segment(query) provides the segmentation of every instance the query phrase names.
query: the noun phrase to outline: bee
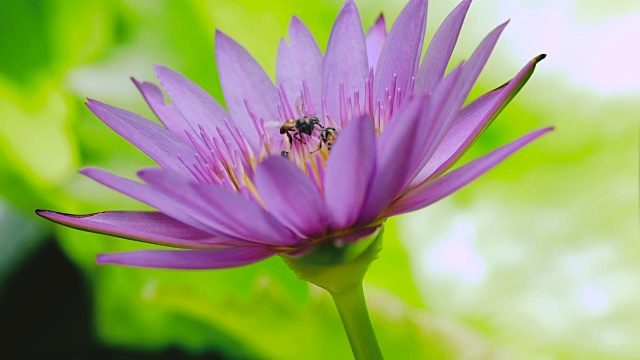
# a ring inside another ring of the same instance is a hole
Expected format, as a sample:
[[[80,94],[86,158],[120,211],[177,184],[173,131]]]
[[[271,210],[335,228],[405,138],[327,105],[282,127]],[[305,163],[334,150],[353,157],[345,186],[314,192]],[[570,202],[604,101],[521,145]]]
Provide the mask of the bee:
[[[302,134],[311,135],[317,125],[320,129],[324,129],[317,117],[306,116],[296,119],[291,119],[284,122],[280,128],[280,134],[286,134],[291,145],[293,142],[293,138],[303,143]],[[291,132],[293,132],[293,137],[291,133]]]
[[[282,151],[281,151],[280,155],[283,157],[288,158],[289,154],[289,152],[284,150]]]
[[[337,137],[337,131],[335,128],[331,127],[325,127],[327,128],[322,128],[322,130],[319,137],[320,141],[318,145],[318,147],[314,152],[320,150],[323,144],[325,144],[326,145],[328,150],[330,151]]]

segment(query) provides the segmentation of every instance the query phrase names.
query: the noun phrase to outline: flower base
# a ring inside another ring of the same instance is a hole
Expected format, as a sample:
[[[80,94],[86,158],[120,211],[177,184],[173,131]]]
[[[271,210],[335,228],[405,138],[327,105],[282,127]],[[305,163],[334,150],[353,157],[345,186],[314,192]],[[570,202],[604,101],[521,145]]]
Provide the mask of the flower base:
[[[282,256],[286,264],[297,274],[300,279],[308,281],[328,291],[332,297],[340,316],[351,346],[355,359],[383,359],[368,312],[362,286],[362,281],[371,263],[377,258],[382,246],[383,226],[378,231],[369,237],[343,246],[337,246],[330,242],[320,245],[311,252],[301,257]]]

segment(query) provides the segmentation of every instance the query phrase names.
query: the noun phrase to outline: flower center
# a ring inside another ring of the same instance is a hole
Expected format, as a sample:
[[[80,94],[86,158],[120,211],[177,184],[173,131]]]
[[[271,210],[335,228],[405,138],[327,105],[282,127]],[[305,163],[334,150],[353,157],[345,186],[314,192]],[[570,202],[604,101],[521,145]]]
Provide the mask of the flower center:
[[[322,111],[317,111],[319,104],[313,103],[307,84],[303,81],[301,91],[295,102],[295,112],[282,85],[278,88],[279,103],[277,105],[279,119],[264,119],[254,112],[249,103],[244,103],[261,141],[258,145],[250,145],[241,129],[237,125],[225,120],[225,127],[216,129],[217,133],[209,134],[201,126],[198,133],[188,134],[192,144],[197,151],[195,164],[181,160],[198,182],[225,187],[260,203],[260,197],[251,180],[259,162],[270,156],[280,155],[293,162],[311,178],[322,193],[324,170],[332,147],[339,137],[341,129],[348,124],[351,119],[364,115],[369,116],[372,121],[378,135],[383,131],[387,123],[406,95],[411,93],[413,78],[403,91],[397,84],[395,75],[381,99],[377,99],[373,92],[374,73],[372,68],[362,89],[349,93],[342,83],[339,90],[339,105],[338,114],[330,114],[327,110],[323,98]]]

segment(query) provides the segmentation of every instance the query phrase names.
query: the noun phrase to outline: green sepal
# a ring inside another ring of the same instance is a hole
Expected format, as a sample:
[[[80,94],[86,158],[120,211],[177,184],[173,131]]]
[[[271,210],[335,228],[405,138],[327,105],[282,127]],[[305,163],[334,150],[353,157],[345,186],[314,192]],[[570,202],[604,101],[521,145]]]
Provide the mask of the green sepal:
[[[339,293],[360,285],[371,263],[378,258],[378,254],[382,248],[383,225],[374,234],[352,243],[340,244],[329,241],[320,244],[312,251],[300,257],[281,255],[284,261],[297,275],[301,279],[314,284],[332,293]]]

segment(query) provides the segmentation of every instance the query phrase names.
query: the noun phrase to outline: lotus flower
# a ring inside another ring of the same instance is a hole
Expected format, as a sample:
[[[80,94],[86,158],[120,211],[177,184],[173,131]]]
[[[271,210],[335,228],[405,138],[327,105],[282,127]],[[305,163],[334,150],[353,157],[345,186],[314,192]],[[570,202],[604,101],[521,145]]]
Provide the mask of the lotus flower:
[[[387,34],[382,15],[365,35],[355,3],[347,1],[335,21],[324,56],[307,27],[296,16],[290,21],[289,42],[282,40],[278,52],[275,84],[246,50],[219,30],[215,36],[216,60],[227,109],[195,83],[166,67],[156,66],[156,75],[172,102],[166,104],[162,90],[152,83],[133,81],[163,126],[133,113],[90,99],[86,106],[108,126],[155,160],[160,168],[146,168],[137,173],[144,183],[120,177],[98,168],[85,168],[80,172],[102,184],[153,207],[158,211],[110,211],[79,216],[38,209],[39,215],[66,226],[181,249],[177,250],[150,250],[98,255],[98,263],[178,269],[210,269],[238,267],[276,255],[286,258],[303,256],[322,244],[351,244],[377,231],[388,217],[426,207],[461,188],[552,128],[536,130],[454,170],[448,171],[524,84],[543,55],[533,58],[510,82],[464,105],[506,22],[487,35],[468,60],[445,73],[471,0],[462,1],[442,23],[420,62],[426,24],[427,0],[410,0]]]

